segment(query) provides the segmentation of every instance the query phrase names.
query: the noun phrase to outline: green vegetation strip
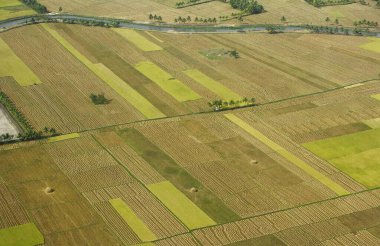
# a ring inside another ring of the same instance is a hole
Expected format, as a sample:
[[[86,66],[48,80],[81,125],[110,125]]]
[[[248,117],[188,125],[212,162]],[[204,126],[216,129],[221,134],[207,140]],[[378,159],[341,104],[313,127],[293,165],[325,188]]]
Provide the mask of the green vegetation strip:
[[[165,115],[160,111],[145,98],[141,95],[124,81],[115,74],[112,71],[102,64],[94,64],[84,56],[76,49],[56,31],[52,29],[46,24],[41,24],[45,29],[74,56],[90,69],[95,74],[112,88],[121,96],[133,106],[146,117],[150,119],[159,118],[165,117]]]
[[[241,97],[241,96],[231,90],[220,83],[214,80],[206,75],[200,71],[196,69],[192,69],[190,70],[184,71],[185,74],[200,84],[216,94],[217,95],[222,99],[227,101],[232,100],[237,100],[243,97]]]
[[[81,136],[77,133],[70,133],[72,134],[68,134],[52,137],[48,138],[48,142],[50,143],[51,142],[63,141],[64,140],[72,139],[80,137]]]
[[[150,230],[140,218],[136,215],[132,209],[128,207],[126,203],[120,198],[115,198],[117,199],[112,199],[109,201],[114,208],[124,220],[131,228],[142,241],[145,242],[153,241],[157,239],[156,235]]]
[[[376,119],[372,119],[363,121],[363,123],[367,125],[368,126],[373,129],[378,128],[380,128],[380,118],[374,118]]]
[[[238,117],[232,114],[225,114],[226,118],[243,129],[248,133],[262,142],[282,156],[289,161],[326,186],[339,195],[344,195],[349,194],[349,192],[326,176],[322,174],[290,152],[285,149],[268,138],[263,134]]]
[[[164,177],[168,180],[211,218],[218,223],[227,223],[241,218],[230,209],[215,195],[175,162],[172,158],[165,153],[142,134],[134,128],[128,128],[118,132],[118,133],[129,146],[135,151],[156,170]],[[193,187],[197,187],[198,191],[196,195],[188,191]]]
[[[34,223],[27,223],[29,224],[25,224],[7,228],[3,229],[0,230],[0,246],[4,245],[5,246],[28,246],[44,244],[44,240],[43,236],[35,225]]]
[[[127,40],[135,45],[135,46],[144,51],[155,51],[162,50],[162,48],[154,43],[150,41],[143,36],[141,35],[137,32],[131,29],[124,29],[119,28],[115,29],[112,29],[119,34]]]
[[[374,94],[376,95],[371,95],[371,97],[375,99],[380,100],[380,94]]]
[[[165,91],[171,95],[177,100],[181,102],[200,99],[202,97],[192,90],[180,81],[172,77],[170,74],[163,70],[155,64],[146,60],[135,65],[136,69],[159,86]]]
[[[17,81],[19,85],[23,86],[27,86],[42,83],[38,77],[34,73],[12,50],[0,37],[0,52],[1,56],[0,63],[0,77],[11,76]]]
[[[380,53],[380,40],[379,38],[375,38],[371,37],[373,38],[367,38],[372,41],[371,42],[361,45],[360,48],[364,49],[378,53]]]
[[[328,161],[339,169],[346,173],[367,187],[372,188],[380,186],[380,128],[376,128],[351,134],[320,140],[304,144],[303,146],[322,158]]]
[[[165,181],[159,183],[147,185],[147,187],[160,201],[182,221],[189,229],[194,229],[214,225],[217,223],[211,219],[211,218],[198,207],[180,191],[171,183],[169,181]]]

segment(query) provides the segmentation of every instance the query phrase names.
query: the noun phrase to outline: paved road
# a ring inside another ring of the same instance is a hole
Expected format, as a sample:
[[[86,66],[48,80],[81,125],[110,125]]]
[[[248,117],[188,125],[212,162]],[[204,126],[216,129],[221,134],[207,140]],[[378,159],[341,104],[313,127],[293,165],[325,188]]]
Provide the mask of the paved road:
[[[1,21],[0,22],[0,29],[6,30],[13,27],[31,24],[34,20],[37,22],[44,22],[61,20],[86,21],[102,21],[109,24],[116,22],[120,22],[120,27],[144,30],[150,30],[166,32],[174,32],[197,33],[234,33],[258,31],[265,31],[266,29],[265,25],[249,25],[231,26],[209,25],[200,25],[196,26],[188,25],[176,25],[162,24],[158,25],[139,23],[128,21],[123,19],[119,19],[96,17],[92,17],[76,15],[42,15],[40,16],[35,16],[23,17]],[[281,31],[286,32],[291,32],[308,31],[307,27],[299,26],[281,26]],[[380,32],[373,32],[371,33],[364,33],[365,35],[372,36],[376,36],[380,38]]]

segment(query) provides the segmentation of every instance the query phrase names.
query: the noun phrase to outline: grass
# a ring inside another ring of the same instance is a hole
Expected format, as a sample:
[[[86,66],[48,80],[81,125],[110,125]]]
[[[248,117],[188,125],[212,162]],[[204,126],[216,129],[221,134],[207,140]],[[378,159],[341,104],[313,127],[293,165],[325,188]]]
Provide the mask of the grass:
[[[165,91],[171,95],[180,102],[182,102],[200,99],[202,97],[192,90],[180,81],[173,78],[170,74],[163,70],[155,64],[146,60],[135,65],[135,68],[144,75],[154,82],[159,86]]]
[[[114,208],[124,220],[132,229],[143,242],[147,242],[156,240],[157,238],[156,236],[144,223],[133,211],[133,210],[129,208],[121,198],[116,198],[118,199],[112,199],[109,201]]]
[[[124,81],[115,74],[108,68],[102,64],[94,64],[84,56],[76,49],[56,31],[52,29],[47,25],[43,24],[42,26],[59,42],[74,56],[90,69],[94,73],[106,83],[134,107],[146,117],[149,119],[161,118],[166,116],[145,98],[141,95]]]
[[[0,52],[1,56],[0,63],[0,77],[7,76],[11,76],[17,81],[19,85],[24,86],[28,86],[36,84],[40,84],[42,83],[38,77],[34,73],[12,50],[0,37]]]
[[[190,199],[194,203],[204,211],[215,221],[219,223],[225,223],[240,219],[240,217],[230,209],[217,197],[184,169],[177,164],[174,160],[155,145],[151,141],[138,131],[132,128],[128,128],[118,132],[118,133],[131,148],[135,151],[156,170],[165,178],[173,184]],[[198,193],[190,193],[189,190],[192,187],[198,187]]]
[[[370,42],[362,45],[359,47],[370,51],[371,51],[375,52],[380,53],[380,39],[378,38],[367,38],[373,41]]]
[[[362,122],[368,126],[373,129],[378,128],[380,128],[380,118],[374,118],[376,119],[366,120]]]
[[[52,137],[48,138],[48,142],[50,143],[51,142],[63,141],[64,140],[76,138],[80,137],[81,136],[77,133],[70,133],[72,134],[68,134]]]
[[[380,101],[380,94],[374,94],[376,95],[371,95],[371,97]]]
[[[31,15],[35,14],[35,10],[34,12],[33,10],[28,8],[27,6],[22,4],[19,0],[1,0],[0,3],[0,20],[11,18],[19,17],[20,16]]]
[[[206,75],[200,71],[196,69],[192,69],[190,70],[184,71],[185,74],[200,84],[216,94],[217,95],[222,99],[229,101],[230,100],[237,100],[242,98],[241,96],[231,90],[220,83],[214,80]]]
[[[1,0],[0,4],[0,8],[14,6],[22,5],[22,3],[18,0]]]
[[[27,223],[29,224],[25,224],[7,228],[3,229],[0,230],[0,245],[6,246],[37,245],[44,244],[44,240],[43,236],[35,225],[34,223]]]
[[[131,29],[124,29],[119,28],[115,29],[112,29],[119,34],[127,40],[132,43],[137,47],[143,51],[155,51],[162,50],[162,48],[154,43],[150,41],[143,36],[141,35],[137,32]]]
[[[225,117],[235,124],[240,127],[251,135],[259,140],[275,151],[289,161],[304,171],[308,174],[322,183],[333,191],[339,195],[344,195],[349,194],[349,192],[326,176],[319,172],[315,169],[293,154],[274,142],[268,138],[263,134],[249,125],[249,124],[232,114],[225,114]]]
[[[160,201],[182,221],[189,229],[194,229],[208,226],[217,224],[209,216],[198,207],[180,191],[171,183],[168,181],[148,185],[147,187]]]
[[[326,160],[364,185],[371,188],[380,186],[380,158],[379,154],[380,148],[380,128],[376,128],[369,130],[355,133],[316,141],[304,144],[305,147],[320,157]]]

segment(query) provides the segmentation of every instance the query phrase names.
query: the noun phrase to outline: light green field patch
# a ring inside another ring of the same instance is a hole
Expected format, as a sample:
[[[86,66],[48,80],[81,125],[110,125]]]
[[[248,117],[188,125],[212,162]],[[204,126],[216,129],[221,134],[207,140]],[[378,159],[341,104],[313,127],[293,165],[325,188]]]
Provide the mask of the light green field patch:
[[[0,230],[0,246],[29,246],[44,244],[44,240],[43,236],[35,225],[34,223],[27,223],[29,224],[25,224],[7,228],[3,229]]]
[[[371,97],[380,101],[380,94],[374,94],[376,95],[371,95]]]
[[[130,29],[116,28],[114,29],[113,30],[119,34],[127,40],[135,45],[135,46],[144,51],[155,51],[162,50],[162,48],[154,43],[150,41],[144,37],[134,30]]]
[[[241,96],[231,90],[220,83],[214,80],[206,75],[200,71],[196,69],[192,69],[190,70],[184,71],[185,74],[200,84],[216,94],[217,95],[222,99],[229,101],[230,100],[236,100],[241,98]]]
[[[367,38],[372,41],[370,42],[369,42],[360,46],[360,48],[375,52],[380,53],[380,38]]]
[[[152,32],[145,31],[146,35],[147,34],[159,42],[163,43],[164,41],[160,39],[151,33]]]
[[[380,128],[376,128],[351,134],[316,141],[304,144],[304,146],[317,155],[326,160],[355,179],[359,182],[368,187],[376,187],[380,185]]]
[[[153,241],[157,239],[156,235],[150,230],[140,218],[136,215],[132,209],[128,207],[126,203],[120,198],[115,198],[117,199],[112,199],[109,201],[114,208],[124,220],[131,228],[142,241],[145,242]]]
[[[339,195],[344,195],[349,194],[349,192],[326,176],[319,172],[299,158],[279,145],[268,138],[263,134],[251,126],[247,123],[236,116],[232,114],[225,114],[225,117],[235,124],[240,127],[248,133],[262,142],[282,156],[289,161],[326,186]]]
[[[180,102],[182,102],[200,99],[202,97],[199,95],[180,81],[172,77],[170,74],[163,70],[155,64],[146,60],[135,65],[135,68],[141,73],[154,82],[173,97]]]
[[[48,142],[50,143],[51,142],[63,141],[64,140],[72,139],[80,137],[81,136],[77,133],[70,133],[72,134],[68,134],[52,137],[48,138]]]
[[[19,85],[23,86],[27,86],[42,83],[38,77],[34,73],[12,50],[0,37],[0,53],[1,57],[0,62],[0,77],[11,76],[17,81]]]
[[[348,89],[358,87],[364,85],[363,83],[355,83],[357,84],[348,85],[350,86],[345,86],[344,89]]]
[[[169,181],[165,181],[159,183],[147,185],[147,188],[175,215],[190,229],[194,229],[208,226],[217,224],[212,219],[197,206],[180,191]]]
[[[94,73],[114,90],[140,112],[146,117],[150,119],[157,118],[162,118],[166,116],[160,111],[145,98],[142,96],[127,83],[115,74],[108,68],[102,64],[94,64],[84,56],[76,49],[56,31],[52,29],[46,24],[42,24],[43,27],[74,56],[90,69]]]
[[[1,0],[0,3],[0,8],[4,7],[17,6],[22,5],[22,3],[18,0]]]
[[[343,18],[346,16],[344,14],[339,11],[332,11],[328,12],[331,13],[329,14],[336,18]]]
[[[346,173],[359,182],[369,188],[374,188],[380,186],[380,148],[376,148],[360,152],[360,153],[329,160],[330,164],[331,163],[339,169]]]
[[[376,119],[372,119],[363,121],[363,123],[372,128],[372,129],[379,128],[380,128],[380,118],[374,118]]]

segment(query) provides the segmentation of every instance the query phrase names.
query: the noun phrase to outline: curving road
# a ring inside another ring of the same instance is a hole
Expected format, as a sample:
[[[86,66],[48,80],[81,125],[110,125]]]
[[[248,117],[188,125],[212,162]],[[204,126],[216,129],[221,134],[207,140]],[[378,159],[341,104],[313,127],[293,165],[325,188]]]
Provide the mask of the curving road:
[[[265,31],[268,24],[230,26],[212,25],[200,25],[196,26],[192,25],[181,25],[159,24],[158,25],[143,23],[138,23],[122,19],[84,16],[78,15],[58,14],[56,15],[48,14],[46,15],[41,15],[21,17],[17,18],[0,21],[0,31],[8,30],[15,27],[45,22],[67,21],[93,21],[97,22],[101,21],[107,24],[111,24],[116,22],[120,23],[120,27],[125,28],[129,28],[141,30],[148,30],[166,32],[189,33],[239,33],[244,32]],[[290,25],[284,26],[278,26],[282,32],[296,32],[309,31],[309,29],[304,26],[295,26]],[[380,37],[380,31],[376,32],[371,32],[363,33],[363,35],[369,36]],[[353,29],[345,28],[349,30],[349,34],[352,34]],[[343,34],[342,32],[337,34]]]

